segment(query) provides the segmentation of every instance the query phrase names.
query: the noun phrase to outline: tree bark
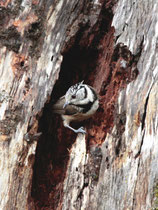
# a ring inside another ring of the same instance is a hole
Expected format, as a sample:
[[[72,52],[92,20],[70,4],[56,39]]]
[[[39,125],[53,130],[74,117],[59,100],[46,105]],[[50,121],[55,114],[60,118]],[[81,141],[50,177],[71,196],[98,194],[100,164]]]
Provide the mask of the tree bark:
[[[110,210],[135,209],[145,210],[158,208],[158,168],[157,164],[158,154],[158,122],[157,117],[158,103],[158,58],[157,42],[158,38],[158,4],[155,0],[146,1],[140,0],[136,1],[132,0],[114,1],[116,0],[100,1],[67,0],[63,1],[51,0],[46,1],[40,0],[27,1],[23,0],[7,1],[0,1],[0,73],[1,77],[0,86],[0,160],[0,209],[87,209]],[[100,98],[100,106],[94,117],[85,123],[87,134],[77,136],[63,126],[60,117],[54,115],[51,108],[54,101],[64,94],[70,86],[82,80],[96,89]]]

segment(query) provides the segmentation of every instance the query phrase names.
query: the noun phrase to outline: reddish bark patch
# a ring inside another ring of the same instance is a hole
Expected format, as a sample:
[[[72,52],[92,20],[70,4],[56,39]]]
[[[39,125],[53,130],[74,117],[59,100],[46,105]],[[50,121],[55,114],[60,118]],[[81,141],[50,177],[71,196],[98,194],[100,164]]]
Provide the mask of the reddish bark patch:
[[[39,4],[39,0],[32,0],[32,4],[34,5],[38,5]]]
[[[24,71],[28,70],[28,58],[25,58],[27,57],[23,54],[14,54],[14,56],[12,60],[11,67],[12,65],[12,70],[15,76],[15,77],[19,78],[23,75]]]
[[[36,15],[32,13],[30,14],[24,19],[19,19],[14,21],[13,24],[17,29],[19,33],[20,32],[23,36],[24,31],[32,24],[36,22],[38,19],[37,15]]]
[[[0,2],[0,6],[5,7],[9,6],[7,5],[12,1],[10,0],[4,0]]]
[[[89,139],[90,145],[97,144],[101,144],[105,139],[107,133],[113,128],[114,122],[116,115],[116,104],[119,93],[121,89],[126,87],[128,83],[135,79],[138,74],[138,70],[136,68],[136,59],[127,48],[127,47],[121,44],[117,45],[114,49],[113,45],[114,46],[112,34],[109,33],[107,39],[102,40],[102,45],[104,49],[100,56],[99,55],[100,59],[98,61],[99,64],[96,69],[96,73],[92,73],[92,78],[95,74],[96,76],[94,79],[94,86],[99,93],[100,99],[100,107],[95,117],[95,121],[89,124],[89,128],[90,128],[88,132],[90,140]],[[108,47],[110,41],[112,47]],[[112,28],[111,32],[114,30]]]
[[[42,132],[42,136],[40,137],[38,145],[36,154],[36,158],[34,168],[33,182],[32,189],[32,196],[34,200],[35,209],[57,209],[59,203],[61,203],[63,190],[63,181],[64,181],[67,164],[69,157],[69,150],[71,146],[74,141],[71,139],[75,140],[75,135],[73,139],[72,135],[69,130],[63,128],[61,121],[58,117],[51,116],[49,109],[45,108],[39,127]]]

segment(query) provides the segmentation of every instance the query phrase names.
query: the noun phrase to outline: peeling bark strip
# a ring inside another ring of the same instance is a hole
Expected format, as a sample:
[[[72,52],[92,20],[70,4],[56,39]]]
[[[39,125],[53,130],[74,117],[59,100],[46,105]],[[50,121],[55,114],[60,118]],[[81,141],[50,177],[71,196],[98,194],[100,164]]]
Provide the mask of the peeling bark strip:
[[[2,0],[0,4],[0,73],[1,77],[0,86],[0,196],[0,209],[95,209],[104,210],[108,209],[117,210],[128,209],[145,210],[158,208],[157,188],[158,184],[158,168],[157,164],[158,154],[158,121],[157,117],[158,109],[158,58],[157,44],[158,34],[158,2],[153,0],[147,1],[140,0],[136,1],[126,0],[121,1],[109,0],[94,1],[72,0],[63,1],[53,0],[34,0],[30,1],[22,0]],[[100,96],[100,108],[95,116],[86,124],[87,136],[80,135],[76,136],[62,126],[61,120],[52,115],[51,107],[54,100],[63,95],[69,86],[83,80],[94,87]]]

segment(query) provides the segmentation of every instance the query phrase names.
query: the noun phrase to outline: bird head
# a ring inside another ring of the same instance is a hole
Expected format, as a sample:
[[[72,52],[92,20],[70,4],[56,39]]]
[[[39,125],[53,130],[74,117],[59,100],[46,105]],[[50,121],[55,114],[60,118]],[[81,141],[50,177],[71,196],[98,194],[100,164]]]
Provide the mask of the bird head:
[[[84,83],[83,85],[83,81],[79,83],[78,83],[73,86],[71,86],[68,90],[65,95],[65,103],[63,107],[63,108],[67,108],[65,107],[70,104],[72,105],[75,105],[80,104],[82,100],[84,100],[87,96],[87,88],[86,90]]]

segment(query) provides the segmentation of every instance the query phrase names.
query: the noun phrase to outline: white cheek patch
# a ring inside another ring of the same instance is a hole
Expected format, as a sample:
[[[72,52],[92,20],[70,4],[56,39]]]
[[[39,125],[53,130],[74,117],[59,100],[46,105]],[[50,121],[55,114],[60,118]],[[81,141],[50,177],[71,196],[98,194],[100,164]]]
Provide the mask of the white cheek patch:
[[[94,100],[92,92],[90,88],[87,88],[87,97],[91,103],[92,102],[94,101]]]

